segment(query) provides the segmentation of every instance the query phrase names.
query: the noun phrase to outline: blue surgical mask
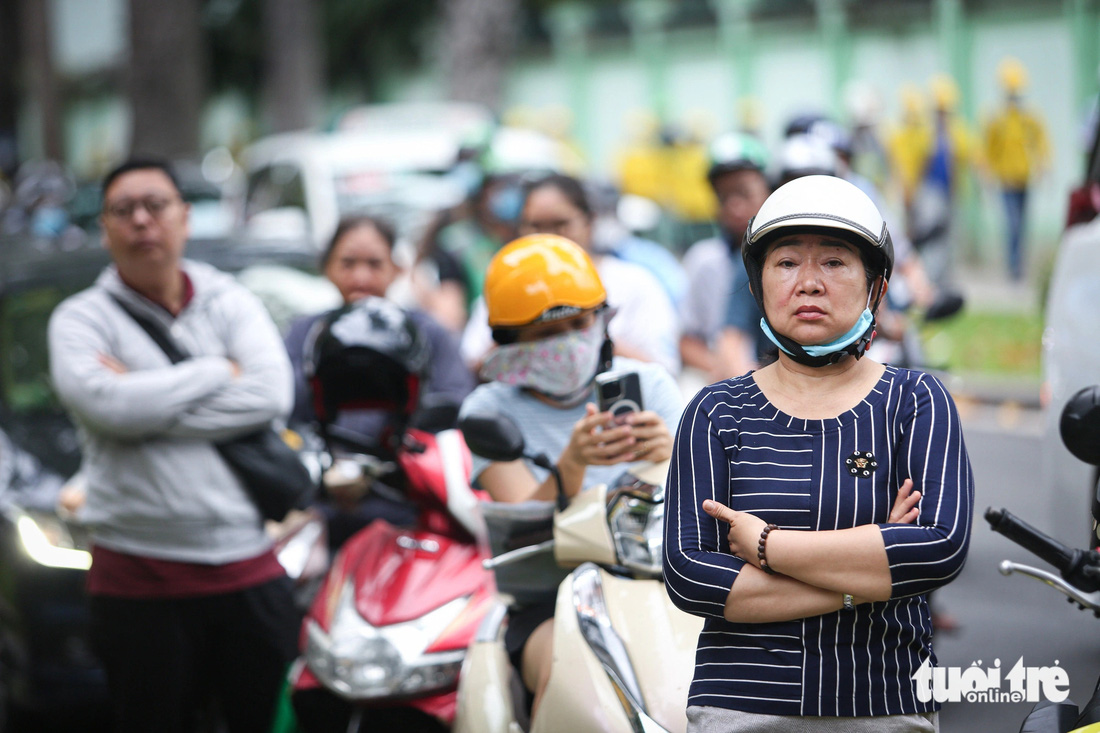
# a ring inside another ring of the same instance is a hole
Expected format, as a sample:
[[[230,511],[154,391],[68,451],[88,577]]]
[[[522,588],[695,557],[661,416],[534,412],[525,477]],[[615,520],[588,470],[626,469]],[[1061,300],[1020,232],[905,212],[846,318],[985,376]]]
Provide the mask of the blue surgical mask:
[[[519,186],[508,186],[490,193],[488,204],[492,215],[502,222],[515,223],[519,218],[523,205],[523,194]]]
[[[68,224],[68,215],[62,207],[46,206],[33,211],[30,227],[32,233],[39,237],[50,238],[60,235],[65,229]]]
[[[873,321],[873,313],[866,307],[851,329],[830,343],[817,345],[803,345],[802,347],[806,354],[816,357],[828,355],[835,352],[841,351],[857,341],[867,330]],[[770,341],[787,354],[792,354],[778,340],[765,319],[761,318],[761,328],[765,335]]]

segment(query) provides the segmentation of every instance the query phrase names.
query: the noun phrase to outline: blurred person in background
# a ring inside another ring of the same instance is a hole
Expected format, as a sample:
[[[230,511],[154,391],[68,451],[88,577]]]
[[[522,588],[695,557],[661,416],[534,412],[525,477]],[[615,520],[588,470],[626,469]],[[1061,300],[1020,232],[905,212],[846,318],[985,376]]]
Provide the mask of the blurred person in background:
[[[653,231],[659,224],[663,213],[656,202],[631,194],[621,195],[616,187],[608,182],[592,182],[587,186],[594,213],[592,240],[594,251],[642,266],[658,280],[674,306],[678,306],[686,295],[688,285],[686,275],[679,259],[662,244],[642,236],[640,232]]]
[[[464,326],[471,308],[480,296],[487,263],[503,243],[511,240],[515,234],[523,199],[522,183],[525,177],[581,168],[582,161],[574,157],[570,148],[562,142],[532,128],[506,125],[494,128],[484,142],[475,146],[477,167],[463,166],[472,193],[466,205],[453,210],[432,228],[436,231],[426,250],[439,249],[459,262],[465,298],[460,313],[436,313],[440,320],[452,328]]]
[[[528,182],[523,190],[519,229],[521,235],[543,233],[563,236],[579,245],[592,257],[608,295],[608,304],[617,311],[608,327],[617,355],[660,364],[675,376],[680,372],[679,341],[679,323],[671,301],[658,280],[643,267],[593,250],[593,211],[583,185],[578,179],[562,174],[551,174]],[[475,306],[462,340],[462,352],[468,364],[478,366],[494,346],[484,303],[482,299]]]
[[[288,665],[296,654],[300,617],[294,605],[291,583],[276,557],[256,503],[214,443],[268,428],[287,414],[292,402],[292,371],[276,327],[258,298],[230,276],[204,264],[183,259],[190,214],[171,169],[161,160],[130,160],[104,178],[101,221],[104,245],[113,261],[92,287],[65,300],[51,315],[48,332],[51,380],[80,431],[87,498],[75,511],[92,534],[92,564],[86,578],[90,602],[90,638],[106,672],[117,733],[191,733],[211,696],[215,698],[229,733],[265,733],[271,727]],[[128,310],[158,325],[192,357],[174,364]]]
[[[851,150],[849,166],[853,171],[870,180],[879,191],[887,192],[890,178],[889,162],[886,150],[880,135],[882,104],[878,93],[869,83],[856,81],[849,84],[845,91],[845,106],[850,123]]]
[[[985,133],[985,153],[990,170],[1001,190],[1006,219],[1006,252],[1009,275],[1017,282],[1024,278],[1026,263],[1023,241],[1026,221],[1025,215],[1029,188],[1034,179],[1049,167],[1050,150],[1044,123],[1035,113],[1023,107],[1022,94],[1027,82],[1026,70],[1018,60],[1006,57],[1000,64],[998,73],[1004,96],[1002,108],[987,122]]]
[[[61,164],[51,160],[33,160],[22,163],[16,174],[10,203],[0,220],[0,232],[7,234],[27,234],[40,238],[52,239],[64,235],[70,227],[70,219],[66,206],[75,192],[74,182]]]
[[[484,182],[480,159],[492,133],[492,128],[479,131],[461,145],[454,165],[447,175],[456,182],[465,194],[464,200],[455,206],[438,212],[426,228],[418,244],[414,276],[415,297],[424,309],[443,325],[456,334],[464,328],[468,314],[469,279],[464,268],[460,253],[444,248],[440,236],[443,230],[459,222],[472,220],[476,197]],[[424,281],[425,263],[430,274],[428,283]]]
[[[427,249],[441,251],[457,268],[440,271],[441,280],[447,283],[455,295],[445,301],[437,301],[434,315],[453,330],[462,331],[472,306],[481,293],[485,269],[497,250],[514,236],[521,200],[519,177],[515,172],[495,172],[491,149],[483,153],[478,170],[470,169],[472,192],[467,203],[462,207],[442,213],[432,229]]]
[[[344,219],[340,222],[321,259],[321,268],[326,277],[337,287],[345,305],[370,297],[384,298],[401,271],[393,258],[395,231],[385,220],[364,215]],[[427,339],[431,352],[430,371],[423,386],[421,403],[459,405],[474,386],[474,378],[460,356],[457,336],[421,309],[409,309],[407,313],[412,323]],[[329,524],[330,541],[334,548],[377,517],[397,526],[406,526],[416,522],[417,510],[409,504],[376,494],[344,496],[336,486],[329,491],[332,501],[321,504]],[[285,345],[293,367],[295,395],[291,421],[305,423],[314,422],[313,398],[304,370],[306,344],[315,325],[325,313],[300,319],[292,324],[285,338]],[[353,432],[370,443],[379,443],[388,424],[388,414],[379,410],[346,410],[341,412],[336,424]]]
[[[900,91],[901,115],[887,137],[887,153],[892,177],[900,190],[907,225],[911,225],[914,203],[926,169],[932,144],[932,134],[930,120],[926,110],[926,101],[923,93],[916,84],[904,84]]]
[[[909,231],[912,242],[920,253],[930,280],[943,285],[950,282],[957,237],[955,222],[955,209],[958,198],[964,190],[967,177],[978,165],[978,150],[974,136],[958,111],[958,89],[952,77],[939,73],[930,82],[933,110],[930,142],[920,181],[909,211]]]
[[[739,255],[741,239],[748,224],[771,191],[765,174],[768,163],[767,150],[755,136],[743,133],[726,133],[716,138],[708,148],[709,161],[706,177],[717,200],[718,236],[699,241],[686,250],[683,262],[689,285],[680,309],[681,326],[680,351],[684,365],[697,371],[707,383],[742,374],[753,368],[762,350],[767,351],[768,345],[758,325],[760,314],[748,287],[748,279]]]

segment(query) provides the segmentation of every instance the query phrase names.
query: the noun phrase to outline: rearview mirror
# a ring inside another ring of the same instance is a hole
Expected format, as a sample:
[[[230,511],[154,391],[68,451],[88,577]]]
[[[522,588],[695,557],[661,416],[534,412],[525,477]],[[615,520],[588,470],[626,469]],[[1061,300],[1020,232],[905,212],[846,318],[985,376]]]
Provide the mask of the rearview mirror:
[[[409,426],[430,433],[437,433],[456,426],[460,405],[450,398],[438,398],[428,394],[420,403],[410,420]]]
[[[475,454],[495,462],[510,462],[523,457],[525,448],[524,438],[518,426],[508,417],[499,414],[483,415],[469,415],[459,420],[459,427],[469,448]]]
[[[1092,465],[1100,465],[1100,385],[1094,385],[1082,389],[1073,395],[1067,402],[1062,412],[1060,423],[1060,432],[1063,442],[1069,451],[1077,458]]]

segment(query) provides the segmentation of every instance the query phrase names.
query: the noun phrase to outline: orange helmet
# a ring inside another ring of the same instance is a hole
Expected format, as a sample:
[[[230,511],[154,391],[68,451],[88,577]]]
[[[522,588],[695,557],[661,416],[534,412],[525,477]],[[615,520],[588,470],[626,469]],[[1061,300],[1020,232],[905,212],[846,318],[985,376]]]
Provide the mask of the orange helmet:
[[[606,292],[594,264],[586,252],[571,240],[553,234],[533,234],[516,239],[497,252],[488,266],[483,291],[488,311],[489,325],[495,329],[509,329],[533,323],[567,318],[604,304],[606,300]]]

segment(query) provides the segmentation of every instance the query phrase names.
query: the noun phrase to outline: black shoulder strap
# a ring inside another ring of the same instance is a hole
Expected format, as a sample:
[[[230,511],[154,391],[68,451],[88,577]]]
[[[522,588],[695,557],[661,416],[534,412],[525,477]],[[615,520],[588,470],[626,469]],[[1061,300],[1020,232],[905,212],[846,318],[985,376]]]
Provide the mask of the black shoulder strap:
[[[184,352],[161,326],[146,316],[137,312],[114,293],[109,293],[110,297],[137,323],[164,352],[174,364],[188,359],[189,355]]]

